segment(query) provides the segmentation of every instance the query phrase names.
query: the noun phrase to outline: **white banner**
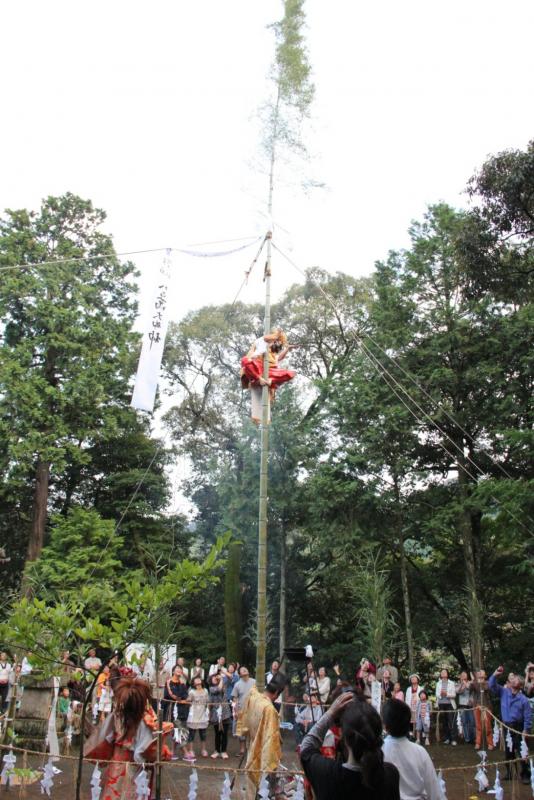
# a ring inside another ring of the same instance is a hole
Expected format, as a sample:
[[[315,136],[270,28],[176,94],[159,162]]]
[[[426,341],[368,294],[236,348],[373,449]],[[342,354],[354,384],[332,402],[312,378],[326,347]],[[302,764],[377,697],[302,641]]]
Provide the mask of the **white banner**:
[[[164,258],[159,274],[152,303],[150,316],[143,337],[142,346],[131,404],[135,409],[151,412],[153,411],[168,323],[168,291],[171,268],[170,250]]]
[[[371,704],[380,715],[381,709],[381,682],[377,680],[371,681]]]

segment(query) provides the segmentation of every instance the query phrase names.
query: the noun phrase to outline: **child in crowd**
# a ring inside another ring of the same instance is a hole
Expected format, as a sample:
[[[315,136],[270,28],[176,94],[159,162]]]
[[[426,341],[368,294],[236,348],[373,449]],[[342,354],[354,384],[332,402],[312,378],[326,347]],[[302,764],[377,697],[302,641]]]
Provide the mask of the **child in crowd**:
[[[66,729],[69,721],[69,716],[71,709],[71,704],[70,689],[66,686],[64,686],[61,691],[58,701],[58,712],[61,718],[64,730]]]
[[[108,674],[107,679],[102,683],[98,707],[100,715],[100,722],[103,722],[112,710],[112,691]]]
[[[404,702],[404,693],[401,688],[400,681],[399,683],[398,681],[394,683],[392,697],[394,699],[396,699]]]
[[[432,704],[428,697],[427,693],[424,689],[419,692],[419,697],[416,708],[416,734],[417,742],[421,743],[422,734],[424,737],[424,745],[427,746],[430,744],[429,738],[430,730],[430,713],[432,709]]]

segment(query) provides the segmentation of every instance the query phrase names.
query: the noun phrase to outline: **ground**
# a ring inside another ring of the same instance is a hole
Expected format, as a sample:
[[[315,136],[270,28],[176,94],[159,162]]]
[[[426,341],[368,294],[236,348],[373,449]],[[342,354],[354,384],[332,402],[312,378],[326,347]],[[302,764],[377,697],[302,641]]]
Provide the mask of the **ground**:
[[[475,773],[479,758],[473,747],[466,745],[451,746],[433,745],[428,749],[437,768],[443,767],[448,800],[469,800],[484,797],[484,793],[478,793]],[[233,739],[229,751],[233,756],[226,762],[198,758],[198,800],[219,800],[224,776],[224,768],[235,769],[239,764],[237,740]],[[163,783],[162,800],[187,800],[191,767],[182,761],[174,761],[163,768]],[[74,800],[74,776],[75,760],[61,759],[57,765],[62,771],[56,777],[51,794],[52,800]],[[504,797],[516,800],[527,800],[532,797],[531,789],[514,779],[513,783],[503,781]],[[284,731],[284,749],[283,764],[289,769],[299,769],[298,758],[296,754],[292,734]],[[91,792],[89,784],[93,766],[86,763],[84,767],[83,800],[90,800]],[[38,782],[26,788],[26,798],[42,798],[41,788]],[[241,780],[238,774],[231,798],[245,798],[241,786]],[[503,753],[499,750],[490,754],[490,763],[503,759]],[[492,788],[495,777],[495,769],[490,766],[487,774]],[[467,766],[467,770],[446,771],[449,767]],[[18,797],[20,789],[15,788],[8,790],[12,797]],[[30,761],[30,766],[38,766],[44,762],[40,761]],[[17,758],[17,766],[22,766],[20,753]]]

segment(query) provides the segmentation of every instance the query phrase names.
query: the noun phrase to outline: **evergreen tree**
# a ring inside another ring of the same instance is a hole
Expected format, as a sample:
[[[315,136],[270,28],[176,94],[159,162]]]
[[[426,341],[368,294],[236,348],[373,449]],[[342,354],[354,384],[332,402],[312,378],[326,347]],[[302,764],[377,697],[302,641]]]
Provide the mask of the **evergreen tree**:
[[[28,480],[33,484],[31,508],[25,510],[27,558],[31,562],[38,558],[43,547],[51,486],[69,466],[86,464],[89,459],[88,448],[114,434],[117,428],[117,416],[127,403],[128,379],[132,370],[132,348],[135,338],[131,330],[136,307],[130,278],[135,274],[131,263],[121,263],[115,254],[111,238],[99,230],[106,216],[89,202],[70,194],[45,200],[39,212],[8,211],[0,223],[0,265],[3,269],[0,287],[0,318],[2,329],[0,356],[0,438],[4,441],[2,485],[19,486]]]

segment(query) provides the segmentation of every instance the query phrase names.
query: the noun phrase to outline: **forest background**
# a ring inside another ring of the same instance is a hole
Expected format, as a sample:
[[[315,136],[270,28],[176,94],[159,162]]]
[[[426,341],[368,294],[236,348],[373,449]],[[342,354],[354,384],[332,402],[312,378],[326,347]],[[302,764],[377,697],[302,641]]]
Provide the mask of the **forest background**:
[[[338,658],[349,671],[363,654],[377,661],[387,652],[402,669],[430,672],[443,661],[461,667],[503,663],[517,666],[532,658],[530,633],[533,601],[534,508],[532,446],[534,210],[534,146],[506,152],[489,159],[468,183],[469,210],[435,204],[410,229],[411,247],[386,254],[367,278],[354,278],[339,265],[335,275],[318,267],[295,275],[295,283],[273,308],[272,317],[300,347],[291,357],[298,379],[279,391],[272,422],[269,496],[269,657],[277,656],[285,647],[312,643],[326,665]],[[70,194],[45,200],[39,212],[6,211],[0,226],[0,539],[7,559],[0,572],[5,611],[20,589],[50,603],[89,589],[87,613],[105,619],[135,576],[156,577],[183,560],[205,558],[219,535],[231,530],[234,540],[219,582],[206,581],[200,594],[182,595],[171,611],[180,621],[174,638],[183,655],[212,660],[222,653],[248,664],[254,663],[259,432],[249,419],[248,398],[240,389],[238,364],[253,338],[262,333],[262,307],[239,302],[199,308],[171,326],[164,353],[164,383],[171,398],[181,397],[163,416],[172,445],[167,446],[129,406],[140,338],[135,332],[135,265],[114,255],[112,239],[101,231],[106,216],[88,201]],[[169,512],[169,467],[184,456],[190,468],[181,490],[195,510],[191,517]],[[275,251],[274,272],[296,268],[283,252]],[[50,265],[50,259],[84,259]]]

